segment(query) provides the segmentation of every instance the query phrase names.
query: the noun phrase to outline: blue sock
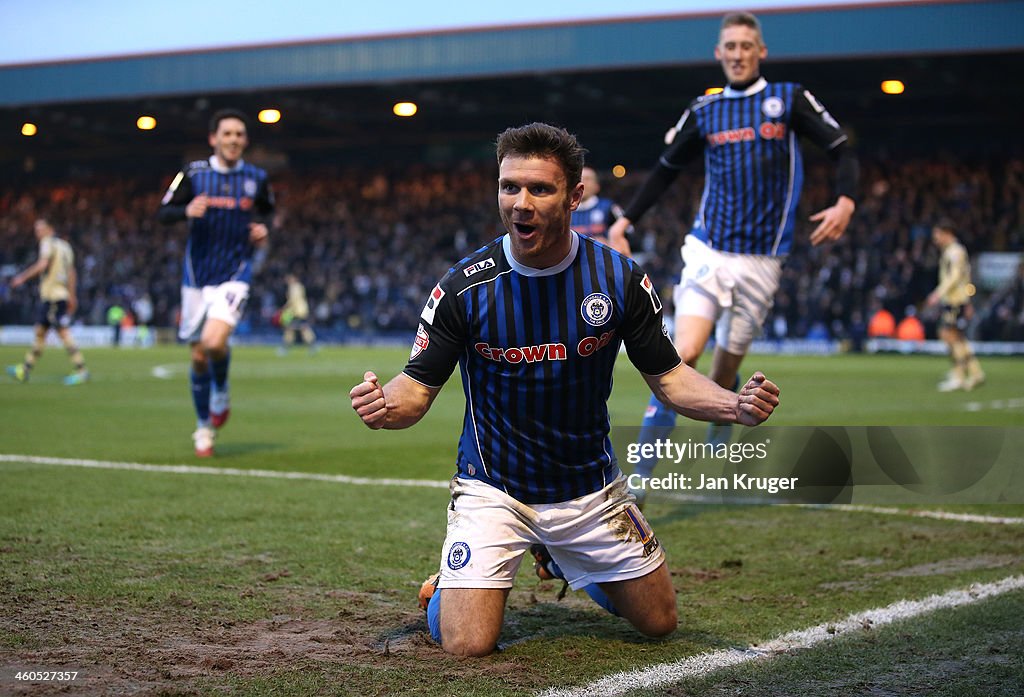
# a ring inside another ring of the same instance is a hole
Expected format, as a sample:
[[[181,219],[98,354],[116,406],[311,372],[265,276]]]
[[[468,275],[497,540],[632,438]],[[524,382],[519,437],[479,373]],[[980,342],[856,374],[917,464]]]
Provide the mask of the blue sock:
[[[208,425],[210,419],[209,402],[211,383],[211,376],[209,371],[198,375],[194,370],[191,373],[191,382],[192,396],[199,425]]]
[[[667,407],[652,395],[644,417],[638,439],[639,444],[652,443],[660,439],[667,439],[675,428],[676,422],[676,413]],[[645,478],[650,477],[659,460],[655,457],[641,459],[634,468],[634,473],[639,474]]]
[[[219,360],[211,360],[211,364],[213,377],[213,382],[217,391],[223,391],[227,390],[228,373],[231,357],[230,348],[223,359]]]
[[[601,607],[614,616],[620,616],[610,599],[600,587],[597,583],[592,583],[582,588],[582,590]],[[564,575],[557,563],[553,559],[546,565],[547,571],[557,578],[564,580]],[[428,620],[429,618],[429,609],[428,611]]]
[[[584,592],[601,607],[614,616],[619,616],[619,614],[609,598],[596,582],[583,587]]]
[[[430,635],[439,645],[442,641],[441,637],[440,618],[440,603],[441,589],[437,588],[428,603],[427,612],[427,621]]]

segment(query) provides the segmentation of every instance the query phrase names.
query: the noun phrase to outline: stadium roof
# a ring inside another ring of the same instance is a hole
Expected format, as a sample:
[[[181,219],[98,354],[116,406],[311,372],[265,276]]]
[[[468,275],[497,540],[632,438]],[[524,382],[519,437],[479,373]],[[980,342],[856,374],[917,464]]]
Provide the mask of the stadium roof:
[[[719,13],[589,22],[578,25],[535,25],[90,60],[73,62],[0,67],[0,165],[40,165],[49,161],[124,159],[145,151],[147,158],[179,160],[188,148],[203,147],[206,119],[214,108],[231,105],[251,112],[276,106],[285,114],[280,124],[256,127],[253,140],[274,155],[301,159],[336,158],[340,155],[400,158],[411,151],[440,160],[489,150],[495,134],[506,126],[532,120],[556,121],[579,133],[599,161],[634,157],[645,163],[654,156],[660,136],[693,95],[722,80],[711,53],[720,18]],[[859,138],[907,143],[985,138],[1017,121],[1009,106],[1024,97],[1020,74],[1024,74],[1024,2],[933,2],[759,11],[770,52],[763,70],[768,77],[806,83]],[[414,119],[396,119],[389,109],[396,100],[417,101],[421,111]],[[882,96],[877,85],[889,77],[905,80],[908,92],[896,98]],[[146,133],[135,130],[135,117],[146,112],[158,118],[157,130]],[[32,139],[17,135],[22,121],[38,122],[40,134]]]
[[[720,13],[596,21],[572,25],[559,24],[472,29],[440,33],[363,37],[350,39],[0,67],[0,105],[9,106],[220,92],[366,84],[390,81],[431,81],[542,72],[561,72],[707,63],[717,33]],[[798,60],[1015,50],[1024,49],[1024,1],[994,2],[932,2],[771,10],[759,13],[774,60]]]

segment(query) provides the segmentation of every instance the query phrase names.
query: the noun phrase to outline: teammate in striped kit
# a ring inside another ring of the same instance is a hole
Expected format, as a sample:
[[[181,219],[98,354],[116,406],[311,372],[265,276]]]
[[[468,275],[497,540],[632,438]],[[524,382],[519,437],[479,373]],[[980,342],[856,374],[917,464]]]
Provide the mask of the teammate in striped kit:
[[[766,419],[778,403],[778,388],[758,372],[736,396],[682,363],[662,329],[660,301],[645,272],[632,260],[569,229],[569,219],[582,197],[583,149],[569,132],[541,123],[505,130],[498,138],[498,206],[507,234],[456,264],[434,288],[423,310],[409,362],[403,372],[383,386],[371,370],[350,392],[352,407],[369,428],[406,429],[421,420],[458,362],[467,403],[439,575],[421,594],[432,636],[450,653],[479,656],[493,652],[502,627],[505,602],[523,556],[532,545],[546,545],[559,575],[649,636],[672,633],[677,623],[675,596],[660,544],[633,502],[611,448],[607,404],[620,343],[653,390],[672,407],[693,418],[729,420],[754,425]]]
[[[179,338],[191,344],[191,385],[198,426],[193,435],[196,456],[207,457],[213,454],[215,429],[224,425],[230,413],[228,378],[230,359],[229,339],[243,313],[252,277],[254,250],[267,244],[269,218],[275,206],[265,171],[244,161],[242,156],[248,144],[247,118],[241,112],[229,109],[216,112],[209,123],[209,142],[214,154],[207,160],[193,162],[175,177],[163,199],[157,218],[164,223],[188,220],[189,236],[184,262]]]
[[[809,218],[818,224],[809,237],[813,245],[841,238],[853,215],[858,163],[840,125],[811,93],[796,83],[769,83],[760,74],[760,62],[767,54],[758,19],[747,12],[724,16],[714,56],[722,65],[728,84],[723,93],[696,98],[665,137],[668,146],[623,215],[609,230],[610,236],[639,220],[676,178],[685,162],[704,154],[705,186],[697,216],[681,250],[685,266],[675,294],[675,345],[684,362],[695,367],[714,329],[716,345],[709,377],[723,387],[736,389],[740,364],[771,309],[782,272],[782,264],[791,247],[803,177],[802,156],[796,137],[804,137],[823,149],[837,163],[837,202]],[[640,442],[653,442],[668,436],[675,426],[675,415],[652,396],[644,418]],[[731,435],[731,424],[710,424],[708,434],[709,442],[727,442]],[[657,461],[648,458],[637,465],[637,473],[649,477]]]
[[[590,167],[584,167],[581,176],[584,187],[583,198],[578,208],[572,212],[570,223],[571,229],[581,234],[599,241],[629,256],[631,251],[626,231],[622,232],[620,237],[609,239],[609,230],[615,221],[623,215],[622,208],[609,199],[600,197],[600,184],[596,171]]]

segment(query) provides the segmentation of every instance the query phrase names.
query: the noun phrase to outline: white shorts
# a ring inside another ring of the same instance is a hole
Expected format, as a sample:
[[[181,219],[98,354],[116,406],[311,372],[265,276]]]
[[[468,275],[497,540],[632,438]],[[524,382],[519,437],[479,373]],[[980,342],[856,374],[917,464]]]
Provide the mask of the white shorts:
[[[641,577],[655,570],[664,560],[664,553],[628,491],[625,478],[621,476],[606,487],[592,494],[561,503],[528,505],[521,503],[493,486],[471,479],[454,478],[451,483],[452,501],[449,506],[447,536],[442,550],[439,588],[511,588],[523,557],[533,542],[544,544],[574,591],[592,583],[622,581]]]
[[[687,316],[703,317],[716,323],[716,344],[730,353],[744,356],[753,341],[760,333],[774,302],[781,278],[783,257],[727,253],[714,250],[693,235],[687,234],[681,252],[684,263],[681,279],[674,292],[676,318]]]
[[[181,313],[178,336],[183,341],[195,342],[199,341],[203,325],[207,319],[215,319],[223,321],[232,327],[236,327],[243,313],[249,293],[249,284],[239,281],[231,281],[215,286],[206,286],[199,288],[183,286],[181,290]]]

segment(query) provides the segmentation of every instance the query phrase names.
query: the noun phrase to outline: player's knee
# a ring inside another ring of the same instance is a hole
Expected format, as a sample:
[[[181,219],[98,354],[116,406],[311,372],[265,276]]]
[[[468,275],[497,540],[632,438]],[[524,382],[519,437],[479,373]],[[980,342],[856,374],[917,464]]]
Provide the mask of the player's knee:
[[[442,647],[445,652],[458,656],[469,657],[481,657],[489,655],[496,649],[496,642],[488,637],[472,636],[455,632],[444,632],[442,636]]]
[[[641,622],[636,623],[637,630],[647,636],[654,638],[659,638],[664,637],[674,632],[678,626],[678,616],[676,607],[673,605],[662,608],[661,611],[648,614]]]

